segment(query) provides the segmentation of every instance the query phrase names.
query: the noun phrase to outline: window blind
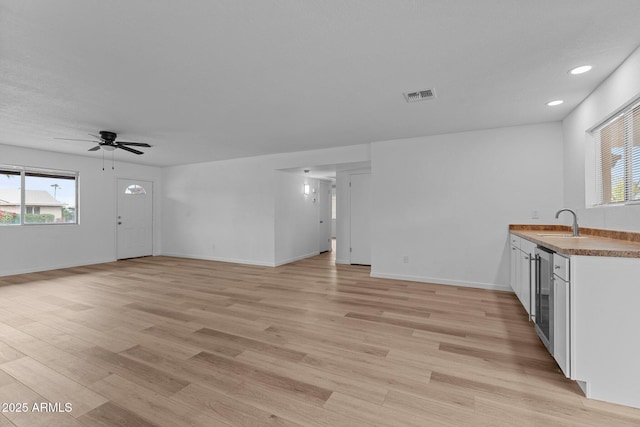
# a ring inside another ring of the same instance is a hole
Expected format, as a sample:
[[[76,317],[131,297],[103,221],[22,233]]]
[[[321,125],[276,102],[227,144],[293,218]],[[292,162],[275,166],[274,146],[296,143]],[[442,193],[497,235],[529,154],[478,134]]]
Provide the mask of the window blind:
[[[636,102],[594,130],[596,149],[596,166],[599,200],[599,204],[611,204],[640,200],[640,102]]]

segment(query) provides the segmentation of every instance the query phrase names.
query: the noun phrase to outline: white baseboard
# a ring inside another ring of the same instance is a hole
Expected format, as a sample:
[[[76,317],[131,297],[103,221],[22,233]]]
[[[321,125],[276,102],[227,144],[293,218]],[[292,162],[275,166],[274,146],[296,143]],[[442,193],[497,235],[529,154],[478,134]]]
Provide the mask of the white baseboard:
[[[36,267],[24,268],[13,270],[4,270],[0,271],[0,277],[24,274],[34,273],[53,270],[86,266],[89,265],[99,264],[111,262],[115,262],[117,260],[114,258],[110,258],[108,259],[101,259],[87,260],[80,263],[76,262],[69,263],[65,263],[50,265],[41,265]]]
[[[587,382],[579,380],[576,380],[576,382],[582,391],[584,393],[585,397],[590,398],[590,391],[588,385],[589,385]]]
[[[276,261],[275,264],[276,267],[279,266],[311,257],[319,255],[320,253],[321,252],[317,251],[315,252],[314,252],[302,255],[288,259],[280,261]]]
[[[188,258],[204,260],[213,261],[241,264],[272,267],[275,267],[275,263],[271,262],[263,261],[230,258],[209,256],[197,255],[193,254],[173,253],[164,253],[159,256],[165,256],[181,258]]]
[[[462,281],[438,278],[377,272],[372,271],[370,275],[373,277],[400,280],[448,285],[513,292],[510,286],[487,283]],[[318,251],[274,263],[263,261],[197,255],[176,253],[164,253],[159,256],[169,256],[173,257],[198,259],[239,264],[273,267],[280,266],[292,262],[318,255]],[[81,263],[67,263],[12,270],[4,270],[0,271],[0,277],[68,268],[79,267],[96,264],[115,262],[115,258],[103,259],[88,260]],[[349,260],[340,260],[336,259],[336,264],[349,264]]]
[[[371,277],[420,282],[455,286],[466,287],[513,292],[510,286],[501,285],[488,283],[463,281],[419,276],[395,274],[377,272],[371,271]]]

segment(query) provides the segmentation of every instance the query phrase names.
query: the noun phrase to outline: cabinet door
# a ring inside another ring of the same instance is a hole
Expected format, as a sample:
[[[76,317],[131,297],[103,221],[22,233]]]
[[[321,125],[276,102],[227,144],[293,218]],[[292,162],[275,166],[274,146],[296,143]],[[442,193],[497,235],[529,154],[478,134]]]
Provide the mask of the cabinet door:
[[[569,355],[570,347],[570,310],[569,306],[570,292],[570,288],[569,283],[554,275],[554,358],[565,375],[570,378],[570,359]]]
[[[519,270],[519,297],[521,302],[525,308],[528,314],[531,314],[530,309],[530,298],[531,294],[530,287],[530,264],[529,257],[530,259],[530,254],[521,250],[517,252],[519,252],[520,256],[519,263],[520,263]]]
[[[536,272],[535,254],[536,248],[536,244],[525,239],[521,239],[521,250],[526,258],[522,262],[521,268],[525,270],[521,275],[522,279],[521,285],[523,293],[527,293],[521,298],[527,302],[527,310],[532,320],[535,316],[535,294]]]
[[[519,248],[512,244],[510,246],[510,284],[513,291],[519,296],[519,290],[520,268],[520,252]]]

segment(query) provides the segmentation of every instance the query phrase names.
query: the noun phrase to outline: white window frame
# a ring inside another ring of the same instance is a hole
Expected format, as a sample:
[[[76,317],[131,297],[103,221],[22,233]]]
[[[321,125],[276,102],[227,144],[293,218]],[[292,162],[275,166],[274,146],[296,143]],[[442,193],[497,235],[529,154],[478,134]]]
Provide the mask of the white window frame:
[[[35,167],[0,164],[0,171],[5,170],[20,174],[20,223],[7,226],[73,226],[79,224],[79,172],[77,171],[50,169]],[[32,223],[25,223],[26,205],[26,177],[29,173],[56,176],[60,176],[66,179],[73,179],[75,187],[75,222]]]

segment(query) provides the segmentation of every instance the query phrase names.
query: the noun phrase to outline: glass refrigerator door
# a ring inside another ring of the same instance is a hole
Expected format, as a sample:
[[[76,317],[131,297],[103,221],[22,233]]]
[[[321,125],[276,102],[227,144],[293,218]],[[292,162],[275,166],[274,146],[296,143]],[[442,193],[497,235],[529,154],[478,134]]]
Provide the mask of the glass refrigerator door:
[[[538,250],[539,260],[539,266],[536,291],[536,324],[545,345],[551,351],[553,351],[552,346],[553,341],[552,337],[553,333],[552,329],[553,303],[552,268],[552,254],[542,250]]]

